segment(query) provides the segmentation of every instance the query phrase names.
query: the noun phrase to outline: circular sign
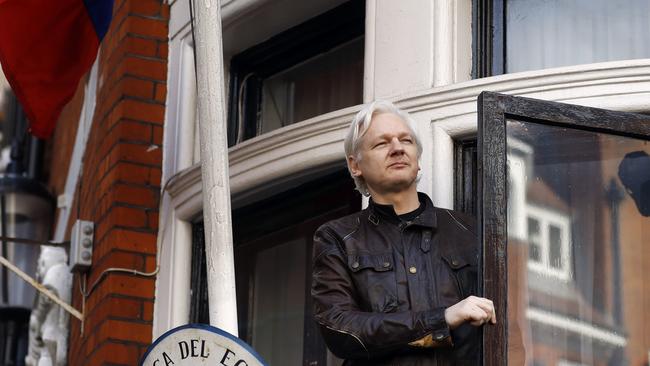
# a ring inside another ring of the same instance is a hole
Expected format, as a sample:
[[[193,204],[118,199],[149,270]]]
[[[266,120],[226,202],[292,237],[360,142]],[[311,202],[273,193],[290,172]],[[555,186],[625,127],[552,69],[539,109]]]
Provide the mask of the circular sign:
[[[141,366],[162,366],[203,365],[232,366],[267,366],[261,357],[247,344],[240,339],[225,331],[206,324],[188,324],[170,330],[165,333],[149,346],[140,363]]]

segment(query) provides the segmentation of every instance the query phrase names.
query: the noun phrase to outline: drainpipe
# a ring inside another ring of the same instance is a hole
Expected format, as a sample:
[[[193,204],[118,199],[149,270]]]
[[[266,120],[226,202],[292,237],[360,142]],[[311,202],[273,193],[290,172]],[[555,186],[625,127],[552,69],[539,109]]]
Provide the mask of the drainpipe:
[[[227,137],[224,83],[221,16],[221,5],[219,0],[192,0],[195,13],[195,36],[198,112],[199,121],[204,224],[205,232],[209,310],[210,323],[234,335],[238,334],[234,263],[228,163]]]

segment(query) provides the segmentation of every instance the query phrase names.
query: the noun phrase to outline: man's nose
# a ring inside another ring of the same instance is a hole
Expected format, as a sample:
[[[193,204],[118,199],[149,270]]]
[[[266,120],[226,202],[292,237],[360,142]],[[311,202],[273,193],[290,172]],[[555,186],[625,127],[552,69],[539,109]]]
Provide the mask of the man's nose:
[[[404,147],[400,140],[397,138],[393,138],[391,141],[391,149],[390,154],[399,154],[404,153]]]

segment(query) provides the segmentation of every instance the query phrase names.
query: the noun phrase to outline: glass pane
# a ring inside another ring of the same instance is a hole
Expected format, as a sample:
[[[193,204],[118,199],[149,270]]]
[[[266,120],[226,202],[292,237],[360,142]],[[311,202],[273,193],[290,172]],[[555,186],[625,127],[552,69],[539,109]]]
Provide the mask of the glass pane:
[[[508,356],[510,365],[647,365],[650,348],[650,141],[511,120],[507,122],[508,192]]]
[[[538,221],[534,219],[529,217],[528,220],[528,230],[529,252],[529,260],[537,262],[541,262],[540,232],[539,223]]]
[[[506,73],[580,64],[618,60],[646,58],[650,57],[650,0],[627,0],[621,1],[599,0],[506,0]]]
[[[551,225],[549,227],[549,260],[550,266],[554,268],[559,269],[563,268],[562,258],[561,253],[561,249],[563,244],[561,241],[560,229],[557,226]]]
[[[305,309],[305,275],[306,256],[305,249],[307,245],[303,237],[270,248],[259,252],[256,257],[252,306],[252,346],[269,365],[301,365],[303,360],[303,340]]]
[[[290,69],[265,79],[263,87],[261,128],[259,132],[263,133],[325,113],[362,103],[363,91],[363,70],[364,38],[362,37],[306,61]]]

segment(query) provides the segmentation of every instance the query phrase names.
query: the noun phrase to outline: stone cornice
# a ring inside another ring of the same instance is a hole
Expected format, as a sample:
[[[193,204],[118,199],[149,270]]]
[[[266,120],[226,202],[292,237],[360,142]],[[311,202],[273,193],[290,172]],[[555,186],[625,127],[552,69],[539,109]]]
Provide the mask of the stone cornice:
[[[426,114],[429,121],[439,121],[443,125],[458,122],[458,117],[475,126],[476,98],[481,91],[488,90],[517,95],[627,111],[639,111],[650,110],[650,59],[601,63],[503,75],[470,81],[400,96],[392,100],[411,113]],[[229,153],[230,162],[231,192],[235,195],[285,176],[344,161],[342,142],[347,126],[361,106],[355,106],[326,114],[261,135],[230,148]],[[200,182],[200,166],[196,164],[172,178],[168,185],[170,195],[175,196]]]

